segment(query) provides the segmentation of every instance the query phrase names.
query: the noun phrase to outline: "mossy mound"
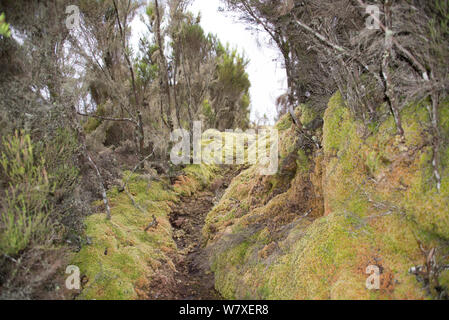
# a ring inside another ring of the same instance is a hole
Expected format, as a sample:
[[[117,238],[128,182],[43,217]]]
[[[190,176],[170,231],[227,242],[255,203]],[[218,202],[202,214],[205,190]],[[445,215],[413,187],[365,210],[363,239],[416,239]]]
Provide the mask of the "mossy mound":
[[[174,278],[175,266],[173,260],[179,253],[172,234],[173,230],[169,220],[172,205],[177,202],[184,196],[190,196],[210,185],[214,180],[221,178],[221,168],[214,165],[186,165],[172,187],[168,178],[162,178],[153,179],[150,175],[123,173],[123,181],[129,177],[128,188],[129,195],[125,192],[119,192],[117,187],[112,188],[108,193],[111,209],[112,218],[109,222],[103,212],[91,215],[84,222],[86,226],[86,235],[92,243],[84,245],[80,252],[74,255],[72,263],[80,268],[83,285],[79,299],[115,300],[144,299],[150,297],[153,283],[162,280],[171,282]],[[158,223],[157,227],[144,230],[153,220],[153,214]],[[203,138],[202,146],[215,142]],[[93,205],[101,207],[103,202],[99,201]]]
[[[297,165],[290,166],[287,175],[280,174],[270,177],[259,176],[255,165],[235,178],[221,201],[209,214],[203,233],[211,252],[211,264],[216,277],[216,287],[225,298],[284,299],[423,299],[437,296],[448,282],[448,272],[443,272],[438,279],[430,279],[426,289],[416,276],[409,273],[409,268],[426,264],[427,253],[436,248],[435,260],[438,265],[446,264],[449,215],[447,141],[443,143],[444,149],[442,157],[443,179],[441,193],[437,192],[431,166],[432,152],[426,132],[426,125],[429,121],[424,103],[410,105],[402,111],[405,134],[405,140],[395,136],[396,131],[392,117],[387,115],[387,120],[368,128],[352,117],[341,96],[338,92],[330,101],[324,119],[322,149],[309,157],[301,150],[295,150],[295,132],[287,116],[283,117],[276,126],[281,132],[280,159],[294,158]],[[367,266],[376,265],[380,272],[380,290],[367,290]],[[449,112],[441,108],[442,132],[448,132]],[[432,286],[438,282],[441,287]]]
[[[134,299],[145,297],[145,290],[153,277],[161,270],[164,264],[174,268],[171,257],[176,251],[176,245],[172,238],[172,231],[168,217],[170,210],[169,203],[177,200],[175,193],[167,189],[165,183],[152,181],[137,175],[133,175],[128,185],[130,193],[143,211],[135,207],[126,193],[119,193],[115,188],[109,192],[112,217],[111,221],[106,220],[104,213],[95,214],[85,219],[86,233],[92,243],[83,247],[79,253],[73,259],[72,263],[80,268],[81,274],[85,276],[86,282],[79,299]],[[152,221],[153,213],[158,222],[158,226],[145,233],[144,228]]]
[[[272,263],[278,260],[282,254],[279,243],[285,240],[294,227],[300,225],[307,225],[316,218],[323,215],[323,207],[320,189],[313,185],[312,180],[319,180],[320,170],[303,151],[298,149],[297,139],[295,127],[287,124],[290,120],[284,118],[279,121],[284,122],[282,126],[276,126],[279,130],[279,170],[277,174],[269,176],[259,175],[260,170],[259,163],[244,171],[234,179],[221,200],[208,215],[203,232],[204,238],[211,252],[212,268],[216,277],[216,287],[225,298],[269,298],[269,287],[265,288],[265,272]]]

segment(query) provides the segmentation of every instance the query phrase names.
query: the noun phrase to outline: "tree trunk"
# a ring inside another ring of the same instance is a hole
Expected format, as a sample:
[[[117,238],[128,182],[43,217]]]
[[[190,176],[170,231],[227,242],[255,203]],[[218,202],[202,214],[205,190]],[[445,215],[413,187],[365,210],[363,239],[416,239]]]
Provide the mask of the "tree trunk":
[[[137,115],[138,120],[137,129],[137,136],[139,148],[139,152],[140,168],[143,169],[144,167],[144,163],[143,161],[145,157],[144,152],[145,152],[144,143],[144,130],[143,125],[142,116],[140,112],[138,112]]]
[[[158,0],[155,0],[156,20],[156,35],[159,49],[161,69],[162,75],[162,80],[165,93],[167,97],[167,106],[166,110],[167,122],[170,130],[173,131],[174,127],[172,116],[172,102],[169,81],[168,70],[166,58],[164,52],[164,48],[161,33],[161,19],[159,9],[159,5]]]

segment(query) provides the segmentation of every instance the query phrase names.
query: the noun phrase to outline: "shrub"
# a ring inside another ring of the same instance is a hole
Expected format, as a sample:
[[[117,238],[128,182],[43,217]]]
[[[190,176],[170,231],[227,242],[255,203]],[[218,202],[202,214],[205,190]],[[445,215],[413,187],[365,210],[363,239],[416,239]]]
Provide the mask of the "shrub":
[[[76,157],[79,147],[78,141],[75,135],[67,129],[57,129],[54,137],[45,143],[40,144],[36,150],[44,159],[49,181],[53,185],[60,198],[68,195],[72,193],[78,179],[79,171],[76,165]]]
[[[0,15],[0,36],[4,36],[9,37],[11,36],[11,32],[9,28],[9,24],[5,22],[5,15],[6,14],[2,13]]]
[[[49,181],[48,175],[45,166],[45,162],[42,156],[38,154],[34,154],[33,145],[29,135],[22,132],[17,132],[13,135],[3,139],[3,150],[0,161],[3,175],[6,179],[7,187],[3,198],[0,224],[0,252],[10,255],[16,255],[34,241],[41,241],[50,234],[47,232],[48,226],[48,217],[49,209],[48,195],[54,191],[54,187]]]

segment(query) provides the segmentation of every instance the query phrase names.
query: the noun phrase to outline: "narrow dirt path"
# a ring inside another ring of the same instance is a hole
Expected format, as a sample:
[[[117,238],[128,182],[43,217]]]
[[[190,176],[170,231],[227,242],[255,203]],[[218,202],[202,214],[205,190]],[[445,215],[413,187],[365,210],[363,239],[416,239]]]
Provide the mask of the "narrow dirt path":
[[[240,171],[232,168],[227,170],[222,179],[218,179],[212,183],[208,189],[197,193],[189,197],[183,197],[176,207],[174,207],[170,216],[170,221],[174,231],[174,239],[181,254],[175,261],[175,265],[177,272],[174,280],[166,292],[170,292],[170,296],[161,296],[162,299],[191,300],[217,300],[221,299],[220,295],[214,288],[214,276],[209,267],[207,257],[201,245],[202,241],[202,229],[204,225],[207,214],[219,200],[232,180]]]
[[[203,253],[201,246],[201,233],[207,213],[212,209],[215,196],[213,192],[207,190],[188,198],[183,198],[180,203],[170,216],[170,220],[174,229],[174,238],[181,255],[176,264],[178,272],[175,276],[176,287],[174,291],[175,293],[175,299],[194,300],[213,300],[220,299],[220,295],[214,290],[214,275],[208,269],[207,262],[207,258]]]

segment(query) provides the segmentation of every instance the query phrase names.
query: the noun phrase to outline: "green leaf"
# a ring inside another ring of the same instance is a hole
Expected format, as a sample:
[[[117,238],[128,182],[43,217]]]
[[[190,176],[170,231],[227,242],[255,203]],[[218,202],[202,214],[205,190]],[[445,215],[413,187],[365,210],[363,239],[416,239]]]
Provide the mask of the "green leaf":
[[[11,32],[9,28],[9,24],[5,22],[5,15],[6,14],[2,13],[0,15],[0,36],[4,36],[9,37],[11,36]]]

